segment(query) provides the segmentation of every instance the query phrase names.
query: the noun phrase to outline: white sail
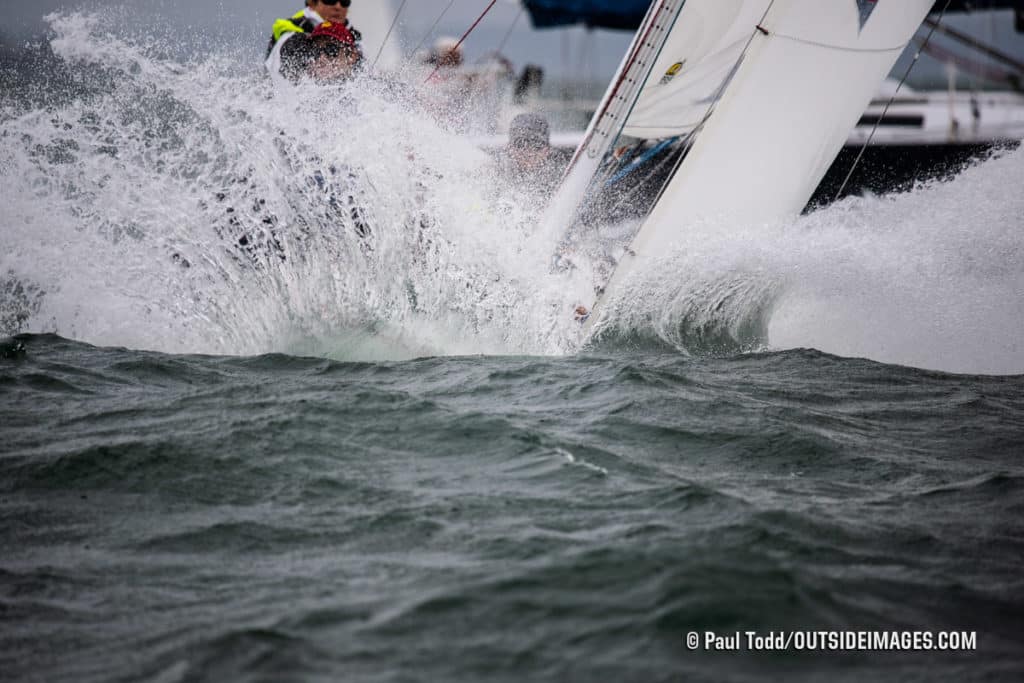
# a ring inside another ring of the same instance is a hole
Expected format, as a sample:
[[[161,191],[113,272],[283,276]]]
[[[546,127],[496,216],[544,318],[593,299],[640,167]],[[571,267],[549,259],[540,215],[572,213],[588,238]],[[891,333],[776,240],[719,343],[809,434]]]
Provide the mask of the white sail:
[[[628,168],[617,164],[613,150],[620,146],[662,140],[674,144],[676,151],[657,197],[625,256],[605,288],[605,296],[612,296],[638,264],[669,251],[690,223],[724,215],[740,222],[773,221],[800,213],[878,87],[933,5],[932,0],[688,0],[675,11],[670,28],[651,52],[656,55],[613,140],[604,146],[603,160],[587,165],[582,149],[596,146],[592,134],[582,145],[566,178],[566,187],[585,185],[590,199]],[[656,11],[679,2],[661,0],[648,12],[648,23]],[[628,73],[636,56],[633,50],[620,70]]]
[[[387,70],[394,70],[402,66],[402,56],[399,29],[397,25],[385,45],[384,41],[395,18],[395,9],[390,0],[354,1],[349,11],[349,20],[354,27],[363,33],[363,51],[371,64],[379,54],[381,55],[375,67]]]

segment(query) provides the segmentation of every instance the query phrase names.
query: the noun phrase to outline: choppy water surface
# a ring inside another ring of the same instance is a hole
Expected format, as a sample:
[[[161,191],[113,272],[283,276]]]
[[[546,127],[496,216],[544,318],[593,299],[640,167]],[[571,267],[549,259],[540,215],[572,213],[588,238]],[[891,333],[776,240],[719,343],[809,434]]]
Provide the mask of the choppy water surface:
[[[801,350],[690,360],[673,353],[590,354],[565,359],[465,357],[364,364],[279,356],[240,358],[173,356],[91,347],[50,336],[31,336],[6,347],[0,371],[5,423],[0,470],[2,648],[5,672],[15,680],[738,680],[768,671],[803,680],[880,678],[1014,679],[1022,674],[1022,610],[1024,378],[946,375]],[[683,644],[688,631],[798,629],[977,630],[978,652],[859,654],[693,654]]]
[[[505,192],[474,145],[439,124],[414,90],[378,79],[284,101],[226,55],[182,65],[106,30],[94,14],[53,18],[60,88],[30,89],[0,107],[0,238],[0,616],[0,679],[45,681],[344,680],[747,680],[769,674],[784,680],[1018,680],[1024,675],[1022,581],[1024,515],[1024,151],[1000,153],[950,181],[892,197],[850,199],[785,224],[686,226],[679,246],[617,302],[598,340],[583,346],[571,308],[589,297],[600,264],[579,253],[576,271],[551,271],[551,254],[561,234],[537,223],[537,201]],[[687,633],[774,630],[976,631],[975,652],[707,653],[686,648]]]

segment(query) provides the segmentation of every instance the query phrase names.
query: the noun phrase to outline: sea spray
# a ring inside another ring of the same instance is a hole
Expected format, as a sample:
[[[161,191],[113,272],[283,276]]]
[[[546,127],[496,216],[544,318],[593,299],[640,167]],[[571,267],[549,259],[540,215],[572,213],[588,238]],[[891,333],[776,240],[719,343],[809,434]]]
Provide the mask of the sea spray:
[[[149,48],[103,33],[96,15],[51,16],[54,52],[83,80],[104,78],[111,87],[23,112],[7,113],[2,177],[13,201],[2,228],[11,247],[2,264],[6,279],[45,291],[39,309],[22,313],[23,330],[51,331],[92,342],[163,350],[241,354],[291,350],[340,353],[338,340],[385,334],[384,345],[405,347],[401,355],[460,353],[558,353],[573,348],[576,331],[571,316],[573,292],[587,291],[578,275],[550,272],[550,255],[530,238],[536,204],[500,196],[490,159],[467,141],[443,130],[418,106],[415,89],[372,76],[329,89],[303,84],[291,92],[272,94],[260,76],[240,75],[227,57],[213,57],[188,67],[154,56]]]
[[[587,303],[623,246],[613,225],[591,239],[609,243],[574,255],[575,269],[551,272],[558,226],[537,229],[535,199],[511,196],[494,177],[490,161],[470,141],[443,129],[421,103],[415,86],[373,76],[336,88],[300,87],[288,97],[273,94],[258,72],[230,55],[205,56],[187,64],[162,57],[160,44],[138,43],[104,33],[97,15],[77,14],[51,17],[65,86],[4,108],[0,169],[6,208],[0,228],[7,249],[0,258],[1,331],[52,331],[89,342],[169,351],[245,354],[279,351],[357,360],[455,354],[560,354],[579,350],[580,334],[571,312],[576,303]],[[753,225],[722,219],[680,227],[676,249],[638,275],[611,307],[594,350],[652,345],[698,355],[799,347],[947,370],[1017,372],[1024,370],[1020,177],[1024,171],[1024,151],[1008,151],[969,169],[951,182],[924,185],[900,196],[852,198],[791,221]]]
[[[780,235],[780,247],[791,252],[785,270],[785,286],[776,305],[768,334],[775,348],[812,347],[832,353],[955,372],[990,373],[1024,373],[1024,196],[1020,191],[1020,180],[1024,175],[1024,149],[999,152],[950,181],[924,184],[907,193],[885,197],[852,198],[806,216]]]
[[[674,251],[645,266],[609,304],[609,313],[596,338],[596,348],[657,345],[692,354],[809,347],[833,353],[949,371],[1007,373],[1024,372],[1024,197],[1019,191],[1019,179],[1024,176],[1024,149],[999,150],[950,181],[925,183],[904,194],[850,198],[788,222],[746,224],[722,218],[680,227]]]

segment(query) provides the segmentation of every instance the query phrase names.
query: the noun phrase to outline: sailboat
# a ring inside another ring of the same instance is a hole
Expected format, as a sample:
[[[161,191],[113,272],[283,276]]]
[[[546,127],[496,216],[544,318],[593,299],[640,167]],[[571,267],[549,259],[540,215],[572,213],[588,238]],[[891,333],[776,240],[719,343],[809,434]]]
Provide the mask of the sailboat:
[[[548,221],[569,221],[579,233],[596,221],[617,219],[616,210],[628,206],[638,227],[622,258],[598,294],[584,325],[586,335],[599,331],[606,303],[622,294],[632,275],[671,251],[689,224],[723,218],[745,224],[783,220],[800,214],[880,85],[933,6],[934,0],[655,0],[647,9],[631,45],[590,124],[549,209]]]

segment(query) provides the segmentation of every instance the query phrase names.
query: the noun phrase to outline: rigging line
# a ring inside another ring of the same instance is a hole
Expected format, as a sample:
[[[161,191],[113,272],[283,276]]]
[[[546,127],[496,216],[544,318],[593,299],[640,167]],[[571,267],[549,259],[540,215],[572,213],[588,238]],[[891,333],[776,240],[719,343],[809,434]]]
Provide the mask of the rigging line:
[[[578,75],[582,74],[586,64],[588,47],[589,33],[585,28],[584,32],[579,41],[577,47],[575,73]]]
[[[655,161],[653,166],[631,187],[627,188],[611,207],[612,212],[624,206],[635,202],[640,196],[642,192],[648,189],[647,184],[656,178],[661,171],[669,165],[674,163],[677,155],[684,154],[688,151],[688,141],[683,140],[680,149],[672,151],[662,159]],[[647,160],[640,163],[628,172],[623,171],[606,181],[606,190],[627,177],[629,172],[637,170],[642,164],[657,158],[659,154],[667,149],[674,143],[680,140],[681,135],[663,141],[654,147],[646,151],[643,155],[648,155],[654,152]]]
[[[1009,66],[1020,72],[1024,72],[1024,62],[995,48],[993,39],[992,43],[987,44],[967,34],[948,26],[940,26],[933,19],[925,18],[925,25],[932,27],[940,33],[964,45],[985,55],[989,58]]]
[[[498,54],[502,53],[505,46],[512,35],[513,31],[522,15],[525,10],[525,6],[521,6],[516,16],[502,40],[497,49]]]
[[[486,8],[469,28],[462,36],[452,50],[455,51],[459,49],[465,40],[487,15],[497,2],[497,0],[491,0]],[[425,79],[424,83],[430,82],[439,71],[441,67],[441,63],[439,62],[433,72]]]
[[[449,0],[448,4],[440,14],[409,55],[410,58],[415,55],[425,43],[433,33],[433,32],[453,5],[456,0]]]
[[[833,198],[833,202],[838,201],[862,159],[865,152],[892,104],[898,95],[900,90],[918,61],[923,50],[927,45],[941,22],[952,0],[946,0],[945,4],[939,15],[938,20],[930,25],[930,29],[920,49],[916,50],[914,57],[890,98],[875,122],[870,133],[861,148],[850,169]]]
[[[571,57],[571,37],[568,29],[563,28],[560,32],[560,56],[562,73],[567,74],[571,73],[570,63]],[[563,77],[561,88],[560,87],[562,100],[569,100],[571,96],[569,91],[568,78]]]
[[[906,44],[889,47],[875,48],[857,48],[845,46],[827,44],[795,36],[778,33],[772,33],[778,38],[826,49],[843,52],[862,53],[880,53],[891,52],[905,49]]]
[[[397,24],[407,2],[407,0],[403,0],[388,30],[370,69],[375,68],[394,29]]]
[[[924,47],[921,40],[915,40],[921,50],[934,59],[941,62],[953,61],[955,60],[960,69],[978,79],[1000,83],[1005,82],[1015,89],[1020,91],[1020,83],[1018,79],[1015,83],[1014,73],[999,66],[993,64],[987,59],[983,62],[978,61],[964,57],[936,44]]]

